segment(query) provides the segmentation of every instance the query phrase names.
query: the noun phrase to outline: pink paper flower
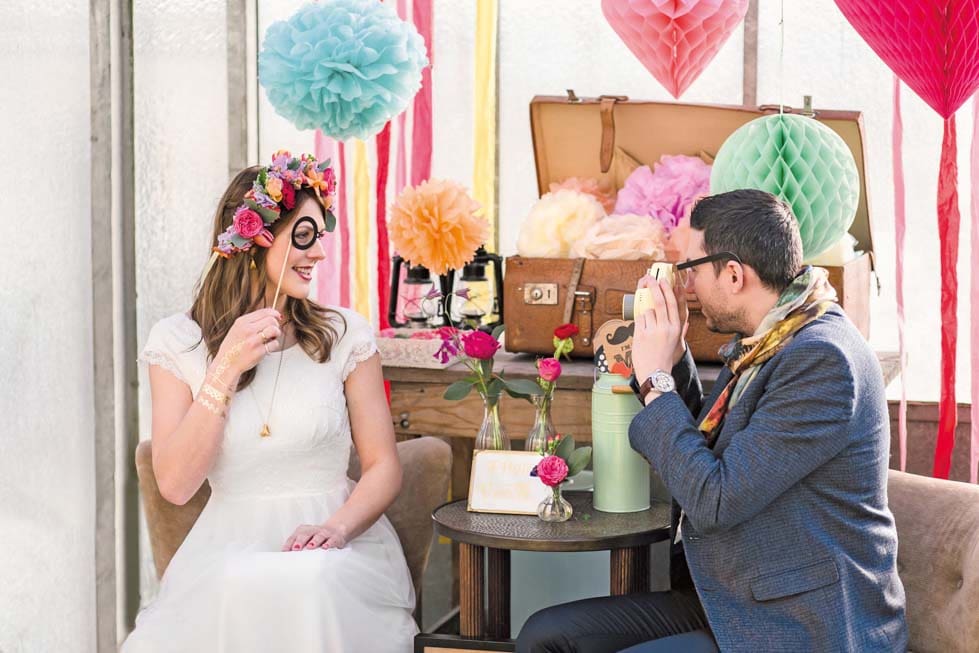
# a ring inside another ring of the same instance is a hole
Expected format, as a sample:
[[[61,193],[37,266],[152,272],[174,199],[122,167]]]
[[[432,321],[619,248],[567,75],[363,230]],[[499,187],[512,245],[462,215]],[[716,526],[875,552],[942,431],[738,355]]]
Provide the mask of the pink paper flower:
[[[264,222],[258,213],[244,206],[238,208],[234,216],[233,222],[235,230],[242,238],[249,239],[253,238],[260,233],[265,227]]]
[[[562,368],[560,362],[554,358],[546,358],[538,361],[538,368],[541,379],[548,382],[554,382],[559,378],[562,372]]]
[[[536,468],[538,476],[543,483],[550,487],[554,487],[558,485],[566,479],[568,474],[569,469],[567,464],[561,457],[554,455],[548,455],[539,462]]]
[[[484,360],[492,359],[496,352],[500,347],[500,343],[489,334],[481,331],[473,331],[463,336],[462,339],[464,350],[467,356],[475,359]]]
[[[679,223],[691,203],[700,196],[708,193],[711,167],[699,158],[681,155],[671,156],[665,154],[655,166],[655,172],[647,166],[638,167],[628,178],[624,186],[618,193],[614,213],[648,215],[658,220],[669,232]]]
[[[559,183],[552,182],[549,186],[549,191],[552,192],[563,189],[573,190],[590,195],[596,199],[602,206],[606,213],[612,212],[614,208],[616,199],[616,191],[594,178],[570,177]]]

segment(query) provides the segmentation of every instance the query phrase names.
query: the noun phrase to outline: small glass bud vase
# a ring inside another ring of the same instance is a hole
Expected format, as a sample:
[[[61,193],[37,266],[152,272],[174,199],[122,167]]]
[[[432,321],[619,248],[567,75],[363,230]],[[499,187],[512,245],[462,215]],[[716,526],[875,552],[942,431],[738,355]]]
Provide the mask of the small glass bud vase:
[[[511,446],[508,436],[500,418],[499,405],[501,394],[497,392],[488,394],[483,397],[484,403],[484,418],[474,444],[474,450],[510,450]]]
[[[561,485],[557,485],[552,488],[552,494],[541,502],[538,507],[538,515],[541,520],[547,522],[564,522],[571,518],[573,513],[573,509],[571,505],[562,495]]]
[[[525,441],[525,451],[543,451],[549,438],[554,437],[557,433],[551,418],[551,405],[554,395],[545,393],[545,394],[531,397],[536,409],[535,421]]]

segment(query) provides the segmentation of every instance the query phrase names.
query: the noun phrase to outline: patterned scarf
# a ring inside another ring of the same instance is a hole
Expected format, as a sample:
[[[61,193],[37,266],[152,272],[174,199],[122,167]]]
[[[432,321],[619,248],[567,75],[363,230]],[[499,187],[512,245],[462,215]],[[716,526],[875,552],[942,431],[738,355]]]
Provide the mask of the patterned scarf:
[[[699,427],[710,447],[714,446],[727,413],[738,401],[763,364],[772,358],[788,344],[799,329],[822,316],[837,300],[836,292],[828,281],[828,272],[824,269],[807,266],[780,295],[776,304],[763,320],[752,336],[733,340],[719,349],[719,354],[726,365],[731,369],[733,376],[722,391]]]

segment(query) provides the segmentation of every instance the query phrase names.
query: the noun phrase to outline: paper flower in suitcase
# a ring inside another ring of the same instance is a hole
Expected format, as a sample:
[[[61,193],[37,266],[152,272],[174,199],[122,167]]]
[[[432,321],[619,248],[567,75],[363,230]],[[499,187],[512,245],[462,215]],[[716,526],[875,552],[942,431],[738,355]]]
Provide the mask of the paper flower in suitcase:
[[[541,454],[544,458],[531,470],[530,475],[537,477],[547,486],[554,487],[562,483],[566,478],[570,478],[576,475],[585,468],[590,460],[592,448],[590,446],[575,448],[575,443],[573,437],[569,435],[557,435],[549,438]]]
[[[619,260],[635,260],[642,259],[665,260],[667,243],[669,239],[663,226],[658,220],[652,220],[646,215],[630,215],[613,215],[592,225],[582,238],[574,243],[570,253],[572,258]]]
[[[388,231],[393,248],[412,265],[420,265],[437,274],[444,274],[451,269],[459,269],[472,260],[478,247],[485,243],[489,236],[489,223],[483,218],[475,214],[481,206],[470,197],[465,188],[454,181],[431,179],[413,187],[408,187],[400,194],[390,212]]]
[[[606,213],[612,213],[615,205],[616,197],[616,190],[606,183],[590,177],[569,177],[559,183],[553,182],[549,185],[549,191],[554,192],[564,189],[575,191],[590,195],[596,199],[602,206]]]
[[[591,195],[573,190],[562,189],[545,195],[536,202],[522,224],[517,245],[519,255],[529,257],[558,258],[568,258],[572,245],[595,223],[605,217],[605,212],[601,204]]]
[[[632,173],[618,194],[614,213],[647,215],[659,221],[668,232],[677,226],[692,204],[700,196],[705,195],[710,191],[711,167],[698,157],[679,155],[663,155],[652,171],[648,166],[641,166]]]
[[[454,357],[464,364],[470,372],[464,379],[452,383],[446,390],[443,397],[448,400],[460,400],[469,395],[473,388],[484,398],[505,392],[513,397],[529,400],[530,396],[542,394],[542,390],[535,382],[525,379],[506,379],[503,372],[494,372],[494,356],[500,347],[499,338],[505,328],[501,325],[494,330],[492,335],[478,330],[470,331],[446,330],[443,335],[443,344],[436,356],[440,361],[445,362]]]
[[[421,87],[422,71],[428,64],[424,40],[412,24],[399,18],[391,4],[368,0],[332,0],[328,2],[306,4],[287,20],[273,23],[268,29],[258,59],[259,81],[276,111],[299,129],[321,129],[325,134],[340,140],[369,138],[381,130],[387,122],[405,109]]]

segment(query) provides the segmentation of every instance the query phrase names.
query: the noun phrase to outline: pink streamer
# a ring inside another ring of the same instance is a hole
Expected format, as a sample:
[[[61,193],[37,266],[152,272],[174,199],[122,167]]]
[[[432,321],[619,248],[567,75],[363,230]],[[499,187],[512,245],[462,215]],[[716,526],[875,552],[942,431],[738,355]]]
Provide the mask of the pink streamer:
[[[979,482],[979,275],[976,271],[979,267],[979,92],[973,98],[973,130],[970,165],[971,171],[971,236],[970,240],[972,261],[970,289],[971,349],[971,435],[970,458],[970,482],[974,484]]]
[[[339,286],[340,306],[351,308],[350,297],[350,244],[349,221],[347,217],[345,148],[344,143],[341,141],[337,143],[338,179],[337,216],[339,237],[340,243],[340,282]]]
[[[399,195],[405,187],[407,183],[406,131],[407,127],[406,123],[407,109],[398,116],[396,121],[397,129],[397,144],[395,166],[395,196]],[[407,0],[397,0],[397,9],[399,17],[404,20],[408,19]],[[399,298],[396,313],[396,319],[399,323],[405,321],[403,301]],[[406,276],[407,268],[402,266],[399,276],[399,287],[404,287],[404,281]]]
[[[904,262],[906,217],[904,172],[903,163],[903,125],[901,109],[901,81],[895,74],[893,82],[892,165],[894,185],[895,237],[896,241],[895,250],[897,318],[900,366],[900,400],[898,417],[900,470],[905,472],[907,459],[907,435],[906,366],[905,316],[904,297]]]
[[[339,259],[337,249],[339,233],[335,231],[327,237],[324,245],[327,256],[317,267],[317,301],[322,305],[336,305],[339,301]],[[315,130],[314,150],[316,158],[321,161],[325,159],[331,159],[336,166],[336,140],[324,135],[320,130]]]
[[[433,137],[432,132],[432,68],[435,60],[433,48],[432,0],[413,0],[413,21],[424,41],[428,52],[430,64],[424,68],[422,75],[422,88],[414,97],[413,110],[412,156],[411,168],[411,185],[417,185],[430,177],[431,171]]]

